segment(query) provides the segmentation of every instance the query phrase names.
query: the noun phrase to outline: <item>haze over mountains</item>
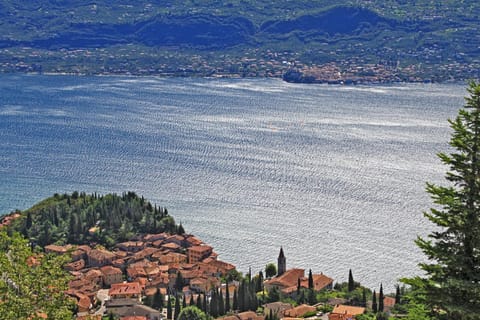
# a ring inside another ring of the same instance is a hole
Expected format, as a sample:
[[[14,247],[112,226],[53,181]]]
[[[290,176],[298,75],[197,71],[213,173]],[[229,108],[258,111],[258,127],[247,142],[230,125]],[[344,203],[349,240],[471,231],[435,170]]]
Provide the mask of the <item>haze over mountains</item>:
[[[148,56],[165,56],[169,52],[181,52],[189,57],[200,54],[205,60],[219,60],[219,54],[240,58],[247,56],[258,58],[272,52],[276,53],[287,51],[293,54],[298,61],[309,65],[333,62],[349,61],[357,64],[380,63],[391,66],[424,65],[435,65],[460,64],[475,74],[479,62],[480,46],[480,4],[476,1],[329,1],[235,1],[144,1],[88,1],[82,0],[60,1],[8,1],[0,1],[0,56],[17,57],[10,51],[4,52],[8,48],[31,48],[55,52],[59,50],[94,49],[115,49],[109,52],[111,63],[119,62],[118,49],[128,47],[130,59],[133,46]],[[43,57],[49,56],[43,51],[39,55]],[[151,50],[160,51],[153,54]]]

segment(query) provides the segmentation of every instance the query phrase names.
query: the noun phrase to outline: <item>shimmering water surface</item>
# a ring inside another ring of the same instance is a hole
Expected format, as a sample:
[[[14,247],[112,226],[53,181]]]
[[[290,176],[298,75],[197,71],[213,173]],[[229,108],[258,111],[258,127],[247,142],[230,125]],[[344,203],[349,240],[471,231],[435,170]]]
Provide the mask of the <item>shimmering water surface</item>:
[[[80,191],[105,193],[132,190],[163,206],[191,232],[213,245],[222,260],[232,262],[244,273],[250,265],[255,272],[276,259],[280,245],[284,248],[288,267],[300,267],[327,274],[340,281],[346,280],[350,267],[356,279],[373,288],[381,282],[391,290],[399,277],[418,274],[417,263],[424,258],[412,242],[416,236],[428,234],[432,227],[421,214],[432,205],[424,189],[426,181],[442,182],[445,169],[434,154],[445,151],[450,134],[447,119],[455,116],[459,107],[463,105],[464,85],[458,85],[328,86],[288,84],[277,80],[164,79],[156,78],[0,75],[0,213],[7,213],[16,208],[24,209],[54,193]]]

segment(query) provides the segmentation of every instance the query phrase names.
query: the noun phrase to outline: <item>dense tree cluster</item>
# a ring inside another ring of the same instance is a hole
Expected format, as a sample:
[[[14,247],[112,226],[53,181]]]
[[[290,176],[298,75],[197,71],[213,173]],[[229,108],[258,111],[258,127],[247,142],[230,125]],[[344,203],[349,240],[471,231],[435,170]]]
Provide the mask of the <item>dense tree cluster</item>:
[[[38,245],[43,246],[54,243],[59,244],[69,243],[74,244],[99,243],[109,248],[119,242],[126,241],[139,234],[167,232],[174,233],[184,228],[176,225],[174,220],[165,208],[160,208],[131,192],[125,193],[121,195],[109,194],[103,196],[95,194],[88,195],[84,193],[73,192],[72,194],[55,195],[41,202],[22,214],[22,218],[15,221],[9,229],[18,231]]]
[[[0,234],[0,272],[2,276],[0,280],[0,319],[38,319],[44,317],[55,320],[72,319],[75,302],[67,297],[64,293],[68,286],[69,277],[62,267],[69,257],[34,252],[26,239],[17,233],[9,236],[3,230]]]

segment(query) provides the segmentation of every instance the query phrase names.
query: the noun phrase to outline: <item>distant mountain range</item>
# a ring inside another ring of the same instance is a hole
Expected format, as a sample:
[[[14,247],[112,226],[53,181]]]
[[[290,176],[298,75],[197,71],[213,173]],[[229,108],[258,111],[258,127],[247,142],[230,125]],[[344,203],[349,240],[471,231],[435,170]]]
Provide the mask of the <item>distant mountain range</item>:
[[[75,57],[62,56],[57,52],[70,52],[74,50],[90,50],[105,70],[114,70],[115,66],[140,64],[143,68],[155,61],[176,65],[176,70],[200,70],[191,63],[197,57],[197,65],[209,66],[219,73],[222,60],[227,62],[230,73],[239,73],[235,63],[246,57],[248,61],[268,58],[285,60],[285,52],[301,67],[320,66],[331,62],[339,64],[341,69],[348,65],[382,64],[391,68],[409,68],[413,66],[419,70],[434,70],[441,66],[442,73],[435,76],[446,78],[450,77],[449,70],[459,64],[468,77],[475,77],[480,61],[480,3],[476,1],[426,1],[394,0],[386,1],[314,1],[310,0],[280,1],[231,0],[222,2],[207,0],[178,1],[174,0],[100,1],[71,0],[67,1],[22,1],[0,0],[0,70],[11,71],[11,59],[23,66],[33,66],[52,69],[55,61],[67,68],[96,68],[88,57],[82,63]],[[127,50],[128,59],[119,55],[120,49]],[[169,52],[182,58],[180,62],[169,56]],[[101,52],[108,51],[108,59]],[[141,55],[149,58],[143,61]],[[452,75],[459,70],[451,70]]]

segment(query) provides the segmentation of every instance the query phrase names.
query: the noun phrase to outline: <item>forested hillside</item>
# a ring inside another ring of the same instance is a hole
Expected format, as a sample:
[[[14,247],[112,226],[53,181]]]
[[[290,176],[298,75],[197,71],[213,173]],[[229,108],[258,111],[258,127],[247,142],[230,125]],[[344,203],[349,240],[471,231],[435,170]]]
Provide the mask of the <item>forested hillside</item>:
[[[38,245],[43,246],[50,244],[84,244],[97,243],[111,248],[116,243],[128,240],[140,234],[166,232],[175,233],[178,229],[173,218],[168,214],[167,209],[155,206],[141,197],[132,192],[125,193],[121,195],[112,194],[100,195],[74,192],[71,194],[55,195],[37,204],[31,208],[21,213],[21,218],[15,219],[8,229],[18,231]]]
[[[2,0],[0,7],[0,71],[48,71],[86,73],[118,73],[202,75],[217,73],[247,76],[281,76],[287,62],[312,66],[335,62],[342,65],[352,64],[356,67],[371,64],[380,64],[393,73],[402,73],[408,68],[434,74],[440,79],[463,74],[467,77],[478,75],[480,39],[479,25],[480,3],[470,0],[460,2],[451,0],[433,1],[355,1],[351,0],[331,1],[239,1],[233,0],[221,2],[211,1],[136,1],[134,5],[129,1],[20,1]]]

